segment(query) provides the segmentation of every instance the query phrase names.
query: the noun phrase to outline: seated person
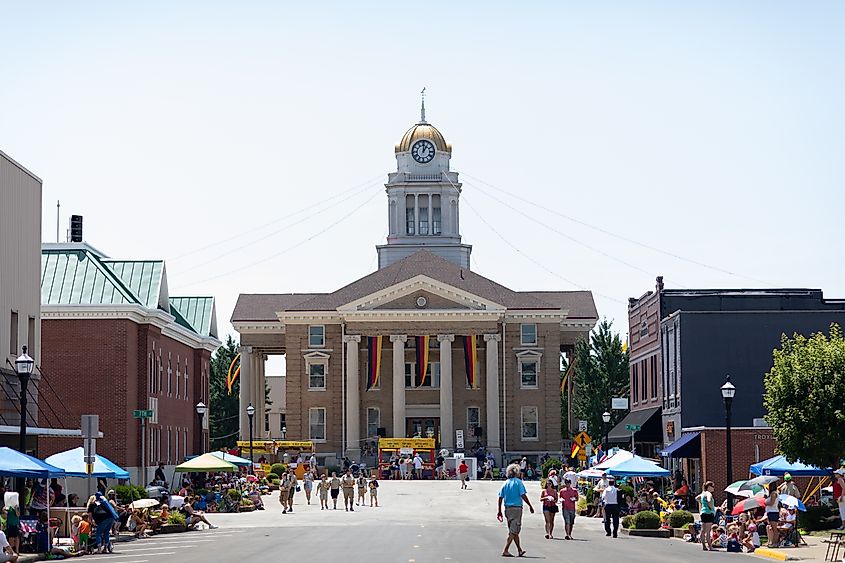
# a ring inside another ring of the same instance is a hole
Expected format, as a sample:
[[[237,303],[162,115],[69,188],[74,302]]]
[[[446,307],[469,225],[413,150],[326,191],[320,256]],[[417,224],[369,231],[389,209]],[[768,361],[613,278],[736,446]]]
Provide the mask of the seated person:
[[[75,493],[71,493],[68,497],[68,502],[67,506],[72,507],[79,507],[79,498],[77,494]]]
[[[142,517],[137,509],[130,509],[127,524],[127,528],[129,531],[134,533],[137,538],[149,536],[147,532],[148,526],[147,522]]]
[[[0,561],[7,562],[16,563],[19,557],[14,551],[11,547],[8,541],[4,532],[0,530]]]
[[[218,527],[211,524],[205,517],[203,513],[194,510],[191,502],[189,502],[190,498],[187,498],[182,508],[186,516],[186,526],[190,529],[196,526],[200,523],[204,523],[209,526],[210,529],[215,529]]]
[[[788,544],[789,542],[787,539],[793,530],[795,526],[797,516],[796,515],[796,508],[791,508],[787,509],[781,509],[780,518],[776,526],[779,533],[779,537],[783,538],[783,543]]]
[[[36,526],[36,552],[48,555],[57,555],[65,557],[77,557],[84,554],[80,551],[73,551],[56,546],[53,546],[50,527],[49,529],[46,511],[40,513],[38,517],[38,522]]]
[[[728,536],[725,531],[725,529],[719,526],[713,526],[711,534],[711,548],[723,548],[727,547],[728,541]]]

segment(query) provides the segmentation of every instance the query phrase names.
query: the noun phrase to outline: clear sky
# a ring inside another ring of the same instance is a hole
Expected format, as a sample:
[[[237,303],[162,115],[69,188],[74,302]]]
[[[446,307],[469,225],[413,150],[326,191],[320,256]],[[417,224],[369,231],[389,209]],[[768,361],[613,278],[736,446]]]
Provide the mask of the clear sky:
[[[228,319],[239,292],[330,291],[372,271],[387,228],[386,199],[380,184],[394,167],[393,146],[418,117],[419,91],[427,87],[427,116],[454,146],[452,166],[463,175],[462,234],[474,247],[472,269],[516,290],[592,288],[600,312],[626,333],[626,299],[653,288],[655,275],[664,274],[668,287],[819,287],[830,297],[845,297],[842,235],[845,72],[845,4],[838,2],[308,2],[0,2],[0,9],[0,148],[44,179],[43,239],[55,241],[56,199],[62,202],[62,239],[70,212],[85,215],[85,240],[116,258],[166,258],[171,294],[216,295],[221,332],[231,331]]]

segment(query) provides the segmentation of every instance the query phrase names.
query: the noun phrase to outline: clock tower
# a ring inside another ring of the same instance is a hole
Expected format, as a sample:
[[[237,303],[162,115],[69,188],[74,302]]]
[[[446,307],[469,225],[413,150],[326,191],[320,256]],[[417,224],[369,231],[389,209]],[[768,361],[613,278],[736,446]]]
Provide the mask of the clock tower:
[[[386,244],[377,246],[379,268],[384,268],[420,250],[428,250],[461,267],[470,269],[471,245],[462,244],[459,226],[459,201],[461,189],[457,173],[449,170],[452,149],[438,129],[426,121],[423,96],[420,121],[407,130],[395,148],[397,171],[389,173],[388,181],[385,185],[388,199],[388,214],[389,232]]]

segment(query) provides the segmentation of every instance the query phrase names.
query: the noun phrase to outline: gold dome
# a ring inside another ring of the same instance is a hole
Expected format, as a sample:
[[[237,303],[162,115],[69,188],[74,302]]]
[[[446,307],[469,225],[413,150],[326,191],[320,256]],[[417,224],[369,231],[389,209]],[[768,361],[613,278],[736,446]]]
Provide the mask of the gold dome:
[[[426,139],[432,142],[435,146],[436,150],[452,154],[452,149],[451,145],[447,143],[440,131],[431,124],[421,121],[406,131],[401,140],[395,147],[395,152],[397,153],[410,151],[412,145],[419,140]]]

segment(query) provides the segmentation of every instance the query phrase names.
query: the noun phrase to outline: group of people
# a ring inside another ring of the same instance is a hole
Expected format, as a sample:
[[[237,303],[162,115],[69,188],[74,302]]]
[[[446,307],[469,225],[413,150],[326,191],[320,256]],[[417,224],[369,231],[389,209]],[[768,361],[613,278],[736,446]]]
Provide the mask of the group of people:
[[[317,470],[316,465],[303,474],[302,486],[297,478],[294,468],[289,467],[286,473],[280,477],[279,488],[279,499],[282,509],[282,514],[294,513],[294,501],[296,493],[304,489],[307,505],[311,505],[311,498],[315,488],[320,501],[321,510],[329,510],[329,498],[331,498],[332,510],[337,510],[337,503],[342,493],[345,512],[354,511],[354,506],[366,506],[368,494],[370,507],[378,507],[378,493],[379,483],[376,478],[368,478],[363,470],[358,473],[357,478],[353,473],[351,468],[345,470],[340,478],[336,472],[332,472],[330,477],[325,472],[316,480]]]
[[[393,453],[389,459],[389,466],[391,479],[398,480],[423,479],[424,462],[418,452],[413,454],[414,455]],[[435,463],[435,476],[441,476],[444,465]]]

